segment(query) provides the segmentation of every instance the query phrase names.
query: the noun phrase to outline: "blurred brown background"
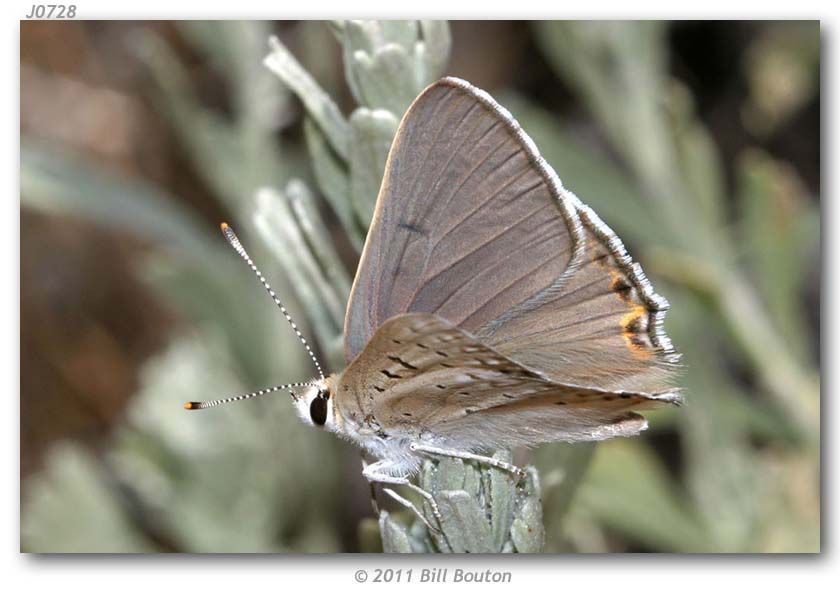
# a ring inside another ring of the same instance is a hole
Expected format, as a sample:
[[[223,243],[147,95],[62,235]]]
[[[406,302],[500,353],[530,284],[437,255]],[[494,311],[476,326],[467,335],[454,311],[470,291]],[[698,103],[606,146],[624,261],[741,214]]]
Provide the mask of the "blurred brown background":
[[[30,496],[45,493],[30,483],[49,479],[50,452],[60,442],[73,442],[114,469],[117,464],[107,457],[143,382],[141,370],[146,361],[164,352],[175,339],[201,329],[210,317],[185,313],[185,304],[168,300],[138,272],[137,264],[166,251],[166,244],[73,211],[49,209],[50,190],[23,178],[21,218],[21,466],[23,513],[30,509]],[[223,189],[204,173],[207,165],[182,129],[187,123],[161,90],[161,60],[178,64],[168,79],[188,87],[191,97],[222,123],[237,120],[241,91],[221,60],[180,24],[165,22],[45,22],[21,22],[21,135],[25,143],[82,162],[86,173],[102,173],[118,182],[140,182],[195,216],[210,237],[216,235],[217,223],[233,217]],[[743,185],[743,161],[774,173],[765,187],[783,199],[772,206],[777,222],[798,221],[803,210],[817,216],[816,232],[819,236],[820,132],[819,29],[815,23],[730,22],[675,22],[664,26],[665,76],[681,82],[681,91],[718,151],[722,186],[731,190]],[[509,94],[562,123],[566,134],[586,148],[592,148],[620,170],[628,168],[627,157],[610,142],[585,95],[552,57],[546,31],[526,22],[455,22],[451,23],[452,49],[448,72],[464,78],[504,100]],[[310,22],[264,23],[258,35],[275,33],[346,113],[355,103],[343,75],[341,47],[325,24]],[[812,234],[805,262],[788,267],[803,271],[790,299],[804,329],[798,363],[818,375],[820,327],[818,241]],[[121,499],[142,542],[125,542],[127,549],[203,550],[214,546],[172,530],[139,495],[121,488]],[[266,110],[268,129],[287,159],[290,175],[308,179],[301,103],[287,93]],[[682,430],[666,425],[650,432],[647,442],[677,486],[685,485],[686,451]],[[597,542],[558,542],[561,549],[672,550],[589,514],[604,529]],[[748,396],[764,396],[755,366],[728,343],[720,343],[725,375]],[[775,422],[743,438],[748,452],[799,453],[799,436],[778,445]],[[298,549],[357,549],[354,524],[347,525],[339,508],[337,531]],[[804,509],[819,530],[819,492],[806,475]],[[735,228],[745,212],[734,192],[722,205],[727,228]],[[27,533],[24,527],[24,549],[44,549],[44,535]],[[812,542],[789,545],[743,546],[745,550],[814,548]],[[356,260],[346,241],[338,243],[351,274]],[[351,513],[356,519],[367,511],[364,487],[361,496]],[[647,248],[631,237],[628,244],[644,259]],[[256,40],[254,57],[267,53],[266,43]],[[56,180],[74,186],[74,178],[53,172]],[[245,381],[263,383],[263,371],[257,370]],[[553,164],[565,182],[576,177]],[[358,467],[353,457],[343,463],[350,472]],[[626,232],[605,215],[605,219],[624,237]],[[741,261],[749,250],[736,249],[733,254]],[[149,56],[165,45],[165,58]],[[653,267],[654,282],[662,277]]]

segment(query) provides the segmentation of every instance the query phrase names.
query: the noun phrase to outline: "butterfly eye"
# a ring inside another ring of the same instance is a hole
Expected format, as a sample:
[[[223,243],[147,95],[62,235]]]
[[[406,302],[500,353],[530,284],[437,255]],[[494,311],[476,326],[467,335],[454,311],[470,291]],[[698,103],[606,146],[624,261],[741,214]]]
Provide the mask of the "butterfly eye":
[[[323,426],[327,419],[328,400],[325,394],[322,392],[317,395],[312,401],[310,405],[310,417],[314,425]]]

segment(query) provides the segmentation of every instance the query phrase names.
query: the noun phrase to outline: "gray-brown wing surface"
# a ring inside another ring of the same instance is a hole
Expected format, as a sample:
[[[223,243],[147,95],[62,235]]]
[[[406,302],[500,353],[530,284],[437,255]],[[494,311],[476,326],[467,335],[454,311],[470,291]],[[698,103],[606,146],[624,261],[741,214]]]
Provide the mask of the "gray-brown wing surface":
[[[620,240],[594,213],[575,198],[585,231],[582,259],[566,272],[563,285],[531,300],[532,306],[518,306],[510,309],[501,317],[483,326],[475,334],[502,353],[556,380],[578,385],[656,393],[669,389],[680,360],[663,328],[663,321],[668,308],[668,301],[654,292],[638,264],[633,262]]]
[[[460,80],[447,78],[427,88],[412,105],[402,121],[390,153],[375,213],[349,302],[345,325],[345,352],[348,363],[359,354],[377,330],[391,316],[412,312],[433,313],[476,336],[499,352],[557,382],[597,388],[628,389],[653,393],[669,389],[668,379],[678,358],[661,326],[668,303],[653,292],[639,266],[628,256],[621,242],[592,211],[567,191],[510,114],[483,92]]]
[[[645,420],[628,411],[676,401],[672,395],[657,396],[627,392],[589,389],[554,382],[495,351],[464,330],[456,327],[437,315],[414,313],[395,317],[385,322],[336,383],[341,405],[351,420],[363,414],[369,420],[367,424],[390,436],[408,435],[422,427],[428,434],[444,438],[451,445],[467,448],[497,447],[509,445],[530,445],[552,441],[592,440],[637,433],[645,424]]]
[[[428,87],[413,103],[402,121],[392,147],[378,201],[350,299],[345,326],[346,358],[352,361],[383,322],[392,316],[409,312],[435,313],[471,332],[558,281],[573,258],[580,223],[571,202],[559,199],[559,190],[550,189],[556,182],[544,171],[527,139],[518,136],[511,120],[502,119],[492,100],[450,78]]]

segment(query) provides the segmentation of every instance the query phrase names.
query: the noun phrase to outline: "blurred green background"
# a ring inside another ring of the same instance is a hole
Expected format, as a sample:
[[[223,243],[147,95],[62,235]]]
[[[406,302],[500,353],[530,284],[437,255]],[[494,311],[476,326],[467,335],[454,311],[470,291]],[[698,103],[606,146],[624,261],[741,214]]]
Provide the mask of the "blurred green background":
[[[340,335],[345,303],[391,138],[402,113],[419,90],[442,74],[458,75],[487,90],[514,114],[568,187],[615,229],[672,307],[665,325],[684,357],[687,407],[650,414],[652,428],[639,438],[585,446],[549,446],[531,453],[542,479],[547,552],[812,552],[820,550],[819,360],[820,288],[820,28],[818,22],[481,22],[22,22],[21,35],[21,549],[33,552],[326,552],[367,550],[372,511],[357,449],[298,422],[285,395],[261,399],[219,410],[188,414],[180,406],[315,375],[289,327],[220,235],[217,222],[230,221],[331,369],[341,368]]]

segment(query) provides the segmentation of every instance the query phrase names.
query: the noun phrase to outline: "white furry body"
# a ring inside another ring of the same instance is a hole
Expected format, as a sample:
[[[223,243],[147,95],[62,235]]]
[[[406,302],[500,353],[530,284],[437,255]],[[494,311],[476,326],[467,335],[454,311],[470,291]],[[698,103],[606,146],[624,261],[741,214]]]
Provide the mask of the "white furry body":
[[[527,408],[505,414],[483,415],[479,412],[463,417],[451,427],[435,432],[418,424],[412,427],[403,426],[390,428],[379,426],[370,415],[358,415],[347,409],[355,403],[334,390],[340,389],[340,375],[333,375],[325,381],[315,381],[310,391],[299,398],[295,405],[302,420],[312,425],[309,406],[319,393],[330,390],[325,429],[361,447],[365,453],[376,458],[375,471],[394,477],[407,477],[417,472],[428,452],[418,451],[417,447],[434,448],[455,453],[480,454],[516,447],[530,447],[549,442],[568,442],[597,441],[619,436],[633,436],[647,428],[647,421],[638,414],[622,415],[605,424],[603,408],[589,407],[565,408],[560,406]],[[625,410],[618,406],[617,411]]]

